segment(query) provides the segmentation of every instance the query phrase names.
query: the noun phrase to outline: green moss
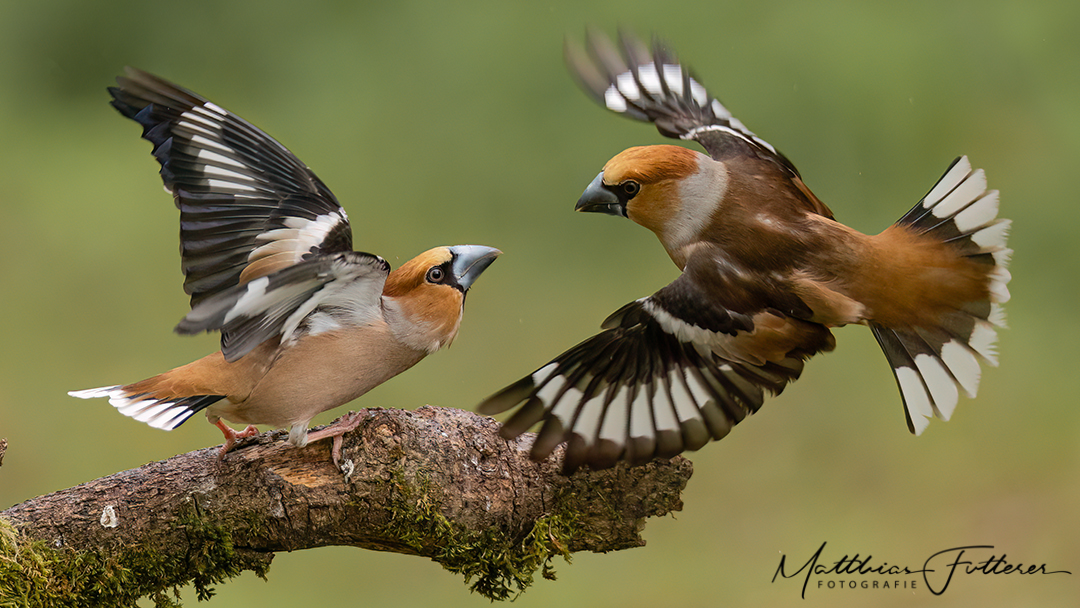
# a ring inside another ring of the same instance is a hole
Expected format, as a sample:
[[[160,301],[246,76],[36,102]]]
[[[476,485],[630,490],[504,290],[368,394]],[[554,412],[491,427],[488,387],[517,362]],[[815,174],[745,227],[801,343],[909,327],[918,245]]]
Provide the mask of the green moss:
[[[538,569],[544,578],[555,580],[552,559],[559,555],[570,563],[570,539],[580,532],[576,511],[568,506],[569,501],[557,499],[554,504],[563,506],[555,512],[540,518],[524,536],[493,528],[480,532],[466,530],[445,517],[429,492],[429,478],[421,471],[412,483],[406,482],[404,474],[395,474],[392,479],[395,489],[391,505],[392,517],[387,530],[388,534],[437,562],[449,571],[462,574],[471,590],[493,601],[514,598],[531,585]]]
[[[266,525],[257,513],[235,514],[230,522],[220,523],[203,516],[194,502],[178,518],[174,525],[187,541],[184,547],[139,546],[104,553],[52,548],[47,542],[26,540],[7,522],[0,518],[0,608],[134,607],[138,598],[150,597],[158,608],[180,607],[179,587],[192,583],[200,602],[213,596],[213,586],[250,569],[264,579],[269,563],[237,554],[231,532],[234,527],[256,534]],[[567,491],[556,494],[551,512],[537,520],[528,532],[492,528],[479,532],[468,530],[443,516],[439,502],[432,498],[429,476],[423,471],[410,478],[402,470],[391,475],[388,535],[418,554],[429,556],[448,570],[462,575],[472,590],[492,600],[513,599],[531,585],[538,570],[544,578],[555,579],[553,560],[559,555],[569,563],[571,539],[580,539],[582,533],[579,514],[584,512],[584,497]]]
[[[0,608],[78,608],[135,606],[140,597],[150,597],[158,608],[179,608],[179,587],[189,583],[194,585],[199,601],[213,596],[211,585],[223,582],[248,568],[264,579],[268,563],[242,559],[236,554],[228,527],[207,521],[194,509],[182,515],[175,525],[182,530],[187,540],[187,551],[167,551],[145,546],[121,549],[108,554],[52,548],[45,541],[28,541],[7,521],[0,519]]]

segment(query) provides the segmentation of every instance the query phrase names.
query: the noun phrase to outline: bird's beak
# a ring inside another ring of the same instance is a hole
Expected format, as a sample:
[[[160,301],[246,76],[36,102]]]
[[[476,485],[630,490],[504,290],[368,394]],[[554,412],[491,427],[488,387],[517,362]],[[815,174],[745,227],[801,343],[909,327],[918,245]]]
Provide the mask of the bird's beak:
[[[466,291],[483,272],[502,252],[494,248],[477,245],[457,245],[449,248],[453,258],[451,269],[459,286]]]
[[[585,190],[575,206],[575,211],[590,212],[598,212],[627,218],[626,204],[622,201],[609,189],[603,183],[603,173],[601,171]]]

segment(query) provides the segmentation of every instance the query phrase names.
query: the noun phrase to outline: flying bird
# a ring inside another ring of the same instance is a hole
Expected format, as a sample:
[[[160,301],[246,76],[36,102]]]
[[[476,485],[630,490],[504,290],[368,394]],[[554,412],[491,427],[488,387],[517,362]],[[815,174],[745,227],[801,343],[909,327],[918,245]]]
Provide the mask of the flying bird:
[[[146,72],[129,68],[109,90],[114,108],[140,124],[161,167],[160,174],[180,211],[182,268],[192,309],[174,329],[180,334],[221,331],[221,351],[136,383],[69,392],[79,398],[106,397],[121,413],[159,429],[172,430],[200,411],[225,434],[222,458],[238,439],[259,433],[256,424],[289,429],[289,442],[297,446],[332,436],[335,464],[340,456],[340,435],[358,423],[352,418],[308,435],[308,425],[316,415],[355,399],[453,341],[460,327],[467,290],[501,252],[478,244],[437,247],[420,254],[393,271],[381,256],[354,251],[348,215],[322,181],[284,146],[250,123],[197,95]],[[238,432],[223,421],[249,425]]]
[[[543,422],[530,455],[540,461],[565,441],[564,471],[571,472],[583,464],[604,469],[623,459],[635,464],[700,448],[760,408],[767,394],[777,394],[800,376],[807,358],[834,349],[833,327],[859,323],[870,328],[888,359],[899,387],[909,430],[920,435],[932,417],[950,419],[961,391],[974,398],[980,378],[980,360],[996,366],[996,328],[1005,324],[1000,304],[1008,300],[1008,220],[998,218],[998,192],[988,190],[983,170],[973,170],[966,156],[956,159],[927,194],[902,219],[875,236],[865,235],[834,220],[831,210],[811,192],[792,163],[772,146],[752,133],[658,40],[649,48],[632,36],[622,35],[617,46],[602,35],[590,33],[584,50],[567,42],[566,61],[585,91],[612,112],[654,124],[663,136],[697,142],[706,153],[675,145],[631,147],[610,159],[577,201],[576,210],[622,216],[653,231],[682,274],[655,293],[625,305],[602,323],[603,330],[481,403],[479,411],[490,415],[520,406],[502,426],[502,436],[510,439]]]

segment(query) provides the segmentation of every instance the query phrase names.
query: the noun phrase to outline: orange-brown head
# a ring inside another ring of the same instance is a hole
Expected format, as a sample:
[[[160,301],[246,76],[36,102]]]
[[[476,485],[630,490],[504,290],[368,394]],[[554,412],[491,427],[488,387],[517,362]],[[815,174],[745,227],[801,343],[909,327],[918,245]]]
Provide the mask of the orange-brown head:
[[[502,252],[494,248],[476,245],[461,245],[449,247],[436,247],[417,256],[389,274],[382,295],[388,299],[388,320],[398,339],[418,349],[433,352],[451,343],[459,328],[466,293],[478,277]]]
[[[714,213],[719,207],[727,187],[727,172],[723,165],[696,151],[674,145],[654,145],[630,148],[613,157],[583,193],[576,206],[577,211],[606,213],[626,217],[654,232],[677,263],[684,257],[678,252],[696,239],[710,222]]]

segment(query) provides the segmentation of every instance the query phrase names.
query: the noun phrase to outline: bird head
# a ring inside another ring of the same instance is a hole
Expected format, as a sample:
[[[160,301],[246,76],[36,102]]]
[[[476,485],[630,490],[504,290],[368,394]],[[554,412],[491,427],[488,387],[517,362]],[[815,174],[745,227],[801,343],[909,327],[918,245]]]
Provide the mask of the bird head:
[[[449,344],[456,335],[460,323],[466,293],[478,277],[502,252],[494,248],[476,245],[437,247],[420,254],[392,272],[387,278],[383,292],[384,297],[390,299],[402,318],[395,329],[400,330],[399,337],[416,347],[431,352]]]
[[[585,190],[574,208],[579,211],[604,213],[626,217],[654,232],[677,263],[680,249],[694,241],[711,219],[725,192],[727,175],[723,165],[696,151],[674,145],[653,145],[630,148],[613,157]]]

